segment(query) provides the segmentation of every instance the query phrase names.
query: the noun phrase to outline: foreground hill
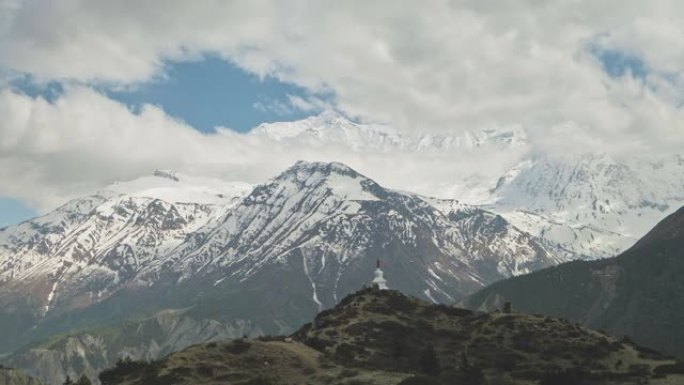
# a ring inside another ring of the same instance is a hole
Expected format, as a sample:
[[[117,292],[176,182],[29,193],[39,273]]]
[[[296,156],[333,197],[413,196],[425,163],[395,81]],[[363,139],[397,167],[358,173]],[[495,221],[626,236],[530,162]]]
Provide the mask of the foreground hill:
[[[673,362],[656,353],[565,321],[539,316],[501,313],[483,313],[427,303],[405,296],[398,292],[365,289],[346,298],[333,309],[325,311],[290,337],[213,342],[194,346],[153,363],[121,362],[117,367],[100,374],[103,385],[197,384],[400,384],[450,384],[454,383],[475,384],[640,384],[648,381],[652,384],[677,384],[684,380],[684,374],[667,374],[678,370]]]
[[[662,221],[630,249],[619,256],[611,259],[589,262],[572,262],[524,276],[496,283],[464,301],[465,306],[480,309],[496,308],[506,301],[511,301],[517,309],[527,312],[536,312],[570,319],[617,336],[628,335],[637,342],[680,357],[684,357],[684,251],[684,207]]]

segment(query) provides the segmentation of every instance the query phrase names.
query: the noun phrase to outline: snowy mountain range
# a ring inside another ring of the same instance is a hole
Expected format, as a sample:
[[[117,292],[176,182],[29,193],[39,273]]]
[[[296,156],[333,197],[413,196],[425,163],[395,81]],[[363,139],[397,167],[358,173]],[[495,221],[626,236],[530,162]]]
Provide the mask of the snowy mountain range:
[[[0,230],[0,303],[9,309],[28,308],[44,316],[55,307],[73,309],[100,302],[122,288],[154,285],[160,275],[169,274],[184,282],[198,272],[230,270],[233,275],[247,280],[266,265],[285,261],[295,252],[302,254],[302,264],[313,291],[312,300],[318,306],[330,306],[338,298],[339,270],[355,263],[355,255],[374,247],[389,248],[394,236],[382,240],[382,233],[402,229],[400,242],[417,248],[423,234],[440,232],[438,251],[468,268],[443,260],[431,268],[433,280],[419,292],[442,302],[494,280],[561,260],[606,257],[624,250],[658,220],[684,202],[684,156],[636,158],[622,161],[606,155],[589,154],[555,157],[534,152],[525,130],[516,126],[468,132],[459,136],[405,136],[385,126],[354,123],[338,114],[329,112],[297,122],[263,124],[245,135],[262,140],[305,143],[310,146],[340,146],[362,153],[370,151],[436,154],[485,151],[510,152],[519,158],[497,178],[485,179],[474,169],[472,178],[443,183],[469,187],[469,199],[436,199],[386,189],[340,164],[300,163],[270,182],[255,188],[246,183],[194,177],[163,170],[133,181],[117,183],[90,196],[74,200],[44,216]],[[532,238],[547,256],[540,257],[529,251],[520,254],[510,239],[500,236],[501,244],[493,247],[497,257],[479,254],[468,243],[483,235],[459,220],[467,212],[480,214],[479,227],[498,222]],[[441,274],[458,279],[458,292],[450,292]],[[417,209],[425,205],[440,215],[422,209],[405,213],[407,202]],[[379,214],[380,202],[394,209]],[[317,280],[329,287],[319,295]],[[16,294],[24,292],[33,293],[30,301]],[[388,254],[374,250],[373,255]],[[479,266],[482,261],[495,264]]]
[[[154,176],[112,186],[91,196],[74,200],[43,216],[0,231],[0,301],[7,310],[23,306],[25,291],[31,292],[31,300],[41,303],[43,313],[50,311],[54,301],[69,302],[69,306],[82,307],[97,301],[125,283],[127,278],[139,267],[159,258],[163,258],[175,247],[183,242],[187,234],[207,224],[211,219],[234,204],[240,195],[244,195],[252,187],[246,184],[184,178],[183,182],[172,174],[157,171]]]
[[[335,305],[342,297],[370,282],[377,259],[381,261],[393,288],[435,302],[454,302],[492,282],[560,263],[561,258],[554,248],[515,227],[496,214],[453,200],[436,199],[388,189],[341,163],[299,162],[269,181],[252,188],[241,183],[222,183],[212,180],[201,181],[170,172],[156,172],[154,176],[115,185],[87,197],[77,199],[44,216],[0,231],[0,324],[7,332],[0,337],[3,354],[28,345],[7,359],[7,364],[22,367],[40,378],[60,384],[67,374],[76,375],[76,368],[88,368],[91,375],[114,363],[121,353],[148,360],[209,338],[290,332],[318,311]],[[68,333],[60,343],[36,347],[32,342]],[[202,203],[182,202],[189,197]],[[70,336],[81,329],[86,333]]]
[[[34,341],[59,334],[111,325],[133,319],[146,320],[147,329],[109,354],[112,361],[122,352],[146,352],[144,358],[152,359],[151,352],[163,353],[162,345],[176,349],[198,341],[174,338],[175,324],[183,325],[184,334],[201,336],[290,332],[319,310],[333,306],[345,295],[370,282],[375,262],[381,259],[392,287],[435,302],[452,302],[492,282],[560,263],[557,251],[493,213],[457,201],[431,198],[388,189],[341,163],[299,162],[274,178],[253,188],[244,184],[199,180],[168,172],[156,172],[154,176],[115,185],[87,197],[77,199],[41,217],[0,230],[0,323],[7,332],[0,339],[4,354]],[[48,354],[32,350],[12,359],[42,378],[62,378],[67,372],[41,372],[20,357],[64,357],[66,371],[73,360],[62,351]],[[80,358],[94,372],[113,362]],[[70,342],[94,341],[90,346],[101,346],[103,335],[89,335]],[[214,334],[192,328],[205,328],[209,320]],[[143,332],[158,329],[167,331],[161,334]]]
[[[499,127],[481,130],[468,131],[460,135],[439,135],[431,134],[416,136],[405,136],[388,126],[376,124],[362,124],[356,123],[336,112],[326,111],[319,115],[310,117],[299,121],[289,122],[265,123],[258,126],[249,132],[248,136],[279,142],[290,142],[305,146],[326,145],[340,145],[355,151],[381,150],[388,151],[395,151],[400,150],[418,152],[448,152],[461,149],[469,149],[493,146],[499,148],[513,148],[527,145],[527,134],[520,126]]]
[[[564,159],[555,159],[547,157],[533,157],[523,162],[504,177],[493,191],[494,203],[486,206],[502,215],[519,227],[586,258],[606,257],[616,255],[633,244],[656,223],[684,203],[684,158],[680,156],[664,157],[660,159],[652,157],[638,157],[621,161],[606,155],[586,154]]]
[[[338,114],[329,112],[297,122],[263,124],[248,134],[280,143],[303,143],[309,146],[338,146],[362,153],[376,151],[411,155],[418,154],[437,157],[444,168],[451,162],[458,171],[451,180],[423,182],[413,190],[424,195],[460,200],[500,214],[513,224],[566,251],[568,257],[589,259],[613,256],[626,249],[649,230],[653,224],[684,204],[684,155],[639,154],[626,157],[588,152],[571,155],[540,153],[522,126],[506,126],[470,131],[457,135],[403,135],[389,127],[355,123]],[[469,172],[464,173],[459,166],[464,157],[448,158],[465,152],[467,158],[480,159],[482,165],[492,163],[492,157],[502,161],[503,168],[485,174],[479,167],[469,167]]]
[[[12,359],[43,378],[62,378],[73,365],[73,343],[87,342],[98,349],[79,355],[80,364],[95,373],[123,353],[146,359],[216,336],[288,332],[323,308],[331,307],[346,294],[369,282],[375,262],[380,259],[391,287],[431,301],[451,303],[495,281],[578,258],[590,259],[610,256],[626,248],[665,215],[684,203],[684,156],[619,159],[606,155],[588,154],[562,157],[538,154],[521,127],[505,127],[454,135],[407,137],[385,126],[357,124],[337,114],[327,113],[298,122],[265,124],[244,135],[276,143],[295,142],[313,146],[337,146],[353,152],[434,155],[441,161],[453,153],[504,153],[513,161],[499,173],[485,177],[477,169],[436,186],[420,185],[419,193],[387,188],[344,164],[333,162],[299,162],[270,180],[256,186],[159,170],[148,177],[117,183],[85,197],[75,199],[41,217],[0,230],[0,326],[7,332],[0,338],[1,354],[61,333],[90,330],[63,343],[70,349],[24,351]],[[115,350],[102,357],[108,335],[91,330],[133,319],[134,337],[118,336]],[[20,360],[41,356],[62,362],[62,369],[40,369]],[[177,338],[179,329],[198,340]],[[467,189],[467,199],[457,199]]]
[[[214,203],[167,202],[152,195],[179,196],[169,193],[170,185],[177,184],[181,192],[186,186],[185,177],[161,173],[72,201],[45,216],[0,230],[0,315],[7,324],[19,317],[28,322],[11,324],[15,330],[4,337],[2,347],[16,346],[40,336],[98,324],[102,321],[194,306],[200,314],[204,305],[210,309],[218,298],[234,305],[251,292],[244,309],[232,308],[219,311],[222,321],[251,320],[255,332],[292,330],[300,319],[335,304],[339,298],[368,282],[375,261],[381,258],[394,287],[432,301],[451,302],[494,281],[553,265],[561,260],[552,247],[518,229],[496,214],[455,201],[429,198],[387,189],[340,163],[298,163],[270,181],[251,189],[242,184],[226,184],[221,190],[232,194],[213,197]],[[192,190],[208,199],[211,189]],[[273,301],[274,309],[266,310],[262,305]],[[76,313],[81,324],[72,323]]]

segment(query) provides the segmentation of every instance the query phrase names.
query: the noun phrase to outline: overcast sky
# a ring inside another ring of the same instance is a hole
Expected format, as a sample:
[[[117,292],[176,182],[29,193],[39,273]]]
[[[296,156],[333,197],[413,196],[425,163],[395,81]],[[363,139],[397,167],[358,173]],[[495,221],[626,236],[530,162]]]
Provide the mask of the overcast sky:
[[[223,127],[243,132],[263,121],[294,120],[332,108],[359,122],[385,123],[410,136],[420,133],[452,133],[503,125],[520,125],[528,131],[536,151],[555,152],[599,151],[619,154],[680,152],[684,141],[682,72],[684,68],[684,2],[651,0],[493,1],[366,1],[217,1],[0,0],[0,208],[6,213],[0,224],[11,222],[9,205],[26,217],[26,205],[38,212],[111,181],[149,174],[154,168],[174,168],[189,172],[204,172],[256,182],[297,155],[279,158],[253,142],[249,148],[214,128]],[[302,154],[316,159],[315,151],[302,148]]]

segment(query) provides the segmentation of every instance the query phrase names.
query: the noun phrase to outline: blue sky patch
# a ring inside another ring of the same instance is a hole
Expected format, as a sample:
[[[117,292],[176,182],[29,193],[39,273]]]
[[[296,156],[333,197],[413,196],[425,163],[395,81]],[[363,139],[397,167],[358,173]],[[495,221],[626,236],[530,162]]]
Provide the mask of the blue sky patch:
[[[618,50],[604,49],[598,46],[590,47],[590,52],[599,60],[605,72],[612,77],[615,78],[621,77],[628,73],[629,73],[634,77],[640,79],[645,79],[649,72],[649,70],[645,62],[637,56],[623,51]]]
[[[38,215],[35,211],[29,208],[20,201],[12,198],[0,197],[0,228],[32,218]]]
[[[14,78],[10,83],[11,87],[20,91],[33,98],[42,97],[48,101],[51,102],[55,101],[64,92],[64,88],[61,83],[54,81],[47,83],[43,83],[35,82],[31,76],[23,75]]]
[[[150,104],[159,106],[168,114],[185,122],[201,132],[214,132],[214,127],[221,126],[244,132],[264,122],[299,120],[321,111],[314,109],[303,111],[288,101],[290,96],[306,99],[311,95],[307,90],[292,84],[284,83],[273,77],[261,78],[245,71],[233,64],[217,57],[208,56],[199,61],[183,62],[168,62],[165,68],[165,75],[149,82],[129,87],[113,85],[99,85],[93,86],[111,98],[125,104],[133,111],[139,111],[143,104]],[[65,90],[64,84],[56,81],[46,83],[37,81],[29,75],[18,74],[10,82],[10,86],[34,98],[40,96],[51,102],[55,101]],[[0,228],[33,217],[38,214],[18,200],[0,196]],[[332,103],[334,94],[313,95],[326,102]]]
[[[122,102],[135,109],[146,103],[157,105],[163,108],[167,113],[184,121],[202,132],[213,132],[215,126],[222,126],[244,132],[263,122],[298,120],[310,115],[316,111],[305,112],[293,107],[289,102],[288,95],[297,96],[305,98],[308,94],[306,90],[291,84],[284,83],[272,77],[262,79],[239,68],[233,64],[216,57],[208,56],[201,61],[168,63],[165,78],[145,84],[130,90],[103,90],[109,97]]]
[[[125,104],[133,111],[139,111],[142,104],[151,104],[161,107],[166,113],[187,123],[201,132],[214,132],[214,127],[221,126],[244,132],[264,122],[287,121],[298,120],[319,112],[315,110],[303,111],[289,102],[289,95],[306,99],[311,95],[307,90],[292,84],[282,82],[273,77],[262,78],[241,69],[234,64],[214,56],[206,56],[202,60],[186,62],[168,62],[165,68],[165,75],[149,82],[128,87],[100,85],[96,88],[111,98]],[[65,90],[60,82],[41,83],[35,81],[32,77],[26,75],[17,77],[10,82],[12,87],[32,97],[40,96],[49,101],[55,101]],[[314,95],[328,102],[332,101],[333,95]]]

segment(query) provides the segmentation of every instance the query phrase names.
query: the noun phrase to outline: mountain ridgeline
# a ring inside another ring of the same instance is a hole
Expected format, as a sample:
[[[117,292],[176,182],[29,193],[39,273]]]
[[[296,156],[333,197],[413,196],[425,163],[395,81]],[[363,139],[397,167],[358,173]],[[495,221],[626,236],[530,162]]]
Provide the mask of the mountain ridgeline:
[[[648,231],[653,224],[684,204],[684,156],[647,153],[618,157],[609,154],[592,152],[576,154],[540,153],[526,128],[518,126],[501,126],[463,132],[459,134],[428,135],[409,137],[387,126],[354,123],[338,114],[324,113],[300,121],[263,124],[248,134],[277,146],[289,143],[334,150],[343,147],[351,153],[372,154],[390,152],[417,161],[409,170],[421,170],[422,155],[438,155],[443,161],[439,168],[445,172],[438,182],[426,176],[410,187],[394,179],[403,188],[425,195],[452,197],[477,204],[501,215],[514,225],[566,251],[574,259],[590,259],[612,257],[625,250]],[[417,181],[414,173],[396,173],[409,181]],[[472,159],[482,159],[488,163],[486,168],[472,163]]]
[[[632,247],[617,257],[598,261],[577,261],[496,283],[462,301],[465,306],[478,309],[493,309],[510,300],[519,311],[541,313],[576,321],[593,328],[604,330],[615,336],[627,335],[639,343],[684,358],[684,236],[684,207],[663,220]]]
[[[452,200],[434,199],[388,189],[341,163],[299,163],[271,180],[236,198],[226,197],[225,203],[186,203],[108,192],[75,200],[45,216],[0,231],[0,325],[5,332],[0,337],[2,353],[15,352],[5,361],[22,367],[48,383],[59,383],[67,374],[75,378],[85,367],[90,375],[112,364],[122,354],[151,359],[194,343],[221,337],[289,333],[323,309],[334,306],[341,298],[369,282],[376,260],[381,258],[392,287],[425,300],[451,303],[497,280],[550,266],[563,261],[550,245],[518,229],[496,214]]]

